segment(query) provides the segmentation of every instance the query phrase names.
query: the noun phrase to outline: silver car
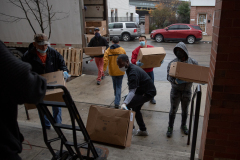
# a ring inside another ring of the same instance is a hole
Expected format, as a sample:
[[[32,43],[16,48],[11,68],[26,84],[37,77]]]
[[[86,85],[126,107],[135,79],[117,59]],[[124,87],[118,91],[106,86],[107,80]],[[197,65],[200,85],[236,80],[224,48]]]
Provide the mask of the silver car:
[[[116,22],[112,23],[109,23],[108,26],[110,36],[110,40],[113,36],[117,36],[124,41],[134,40],[135,38],[140,36],[141,35],[141,31],[139,25],[137,23],[133,22]]]

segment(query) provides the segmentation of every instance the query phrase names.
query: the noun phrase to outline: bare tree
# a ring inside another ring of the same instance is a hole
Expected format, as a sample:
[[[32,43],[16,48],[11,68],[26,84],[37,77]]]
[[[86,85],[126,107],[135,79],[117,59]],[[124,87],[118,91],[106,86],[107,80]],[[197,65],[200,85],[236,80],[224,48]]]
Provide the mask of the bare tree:
[[[9,23],[18,22],[21,20],[27,20],[34,33],[36,34],[36,31],[34,27],[33,26],[34,21],[31,18],[30,20],[30,16],[33,16],[35,21],[37,21],[42,32],[43,34],[48,27],[49,29],[48,37],[50,38],[52,29],[51,27],[52,22],[66,18],[69,16],[69,13],[58,11],[53,11],[52,9],[52,5],[49,4],[48,0],[6,0],[10,3],[16,7],[20,8],[23,11],[24,15],[24,16],[15,15],[11,15],[4,13],[0,12],[0,21],[6,22]],[[57,18],[56,14],[57,15],[60,15],[61,18]]]

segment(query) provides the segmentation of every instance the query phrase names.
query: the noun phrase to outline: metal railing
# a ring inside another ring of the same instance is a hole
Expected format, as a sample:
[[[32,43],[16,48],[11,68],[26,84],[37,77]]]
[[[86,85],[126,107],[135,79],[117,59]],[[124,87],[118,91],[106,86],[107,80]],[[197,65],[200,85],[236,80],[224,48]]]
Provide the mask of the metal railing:
[[[191,132],[192,126],[193,113],[194,107],[194,100],[196,97],[196,105],[195,109],[194,120],[193,133],[192,140],[191,151],[190,160],[194,160],[195,156],[196,145],[197,139],[198,128],[199,120],[200,109],[201,103],[201,95],[202,97],[201,85],[198,85],[195,90],[191,101],[190,119],[189,122],[189,131],[187,145],[191,144],[190,143]]]

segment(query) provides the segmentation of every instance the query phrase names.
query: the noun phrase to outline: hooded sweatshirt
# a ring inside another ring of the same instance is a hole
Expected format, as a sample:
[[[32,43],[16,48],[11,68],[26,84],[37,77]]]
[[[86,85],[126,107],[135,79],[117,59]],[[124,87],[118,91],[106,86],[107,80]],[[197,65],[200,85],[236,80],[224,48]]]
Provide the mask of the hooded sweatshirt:
[[[120,70],[117,64],[117,57],[121,54],[126,54],[125,50],[117,44],[113,44],[110,48],[107,49],[104,55],[104,65],[103,70],[106,71],[108,64],[109,66],[109,75],[112,76],[120,76],[125,74],[125,72],[120,71]]]
[[[193,82],[189,82],[181,84],[176,84],[175,82],[176,78],[170,76],[169,73],[170,68],[171,64],[171,63],[176,62],[181,62],[181,60],[177,58],[175,58],[175,59],[171,61],[168,65],[167,70],[167,80],[171,83],[172,87],[172,88],[182,91],[191,91],[192,83]],[[173,50],[173,51],[176,56],[176,48],[180,48],[184,50],[187,57],[187,60],[182,63],[185,63],[198,65],[198,62],[190,57],[189,58],[189,54],[186,46],[183,42],[179,42],[175,47]]]

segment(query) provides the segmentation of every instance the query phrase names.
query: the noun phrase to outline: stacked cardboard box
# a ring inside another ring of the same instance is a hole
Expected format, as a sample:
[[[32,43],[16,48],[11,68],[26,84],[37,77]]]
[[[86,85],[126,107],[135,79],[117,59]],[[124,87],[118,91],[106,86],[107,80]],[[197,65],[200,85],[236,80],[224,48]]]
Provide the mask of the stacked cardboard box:
[[[105,36],[107,33],[106,21],[89,21],[85,22],[85,23],[87,42],[89,43],[92,37],[93,39],[94,35],[94,30],[96,27],[99,28],[100,31],[98,32],[102,35],[100,36]]]

